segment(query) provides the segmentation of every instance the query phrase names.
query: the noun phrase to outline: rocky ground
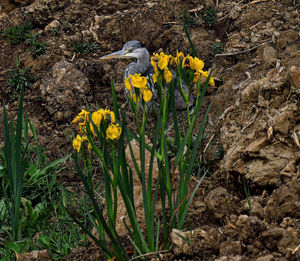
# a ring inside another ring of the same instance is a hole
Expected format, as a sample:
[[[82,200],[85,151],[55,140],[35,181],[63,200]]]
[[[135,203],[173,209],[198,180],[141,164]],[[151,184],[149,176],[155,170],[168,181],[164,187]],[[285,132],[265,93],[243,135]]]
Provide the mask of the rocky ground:
[[[300,260],[300,95],[300,2],[296,0],[239,0],[223,0],[187,1],[169,0],[175,11],[182,18],[185,10],[193,19],[189,31],[199,57],[204,60],[207,68],[214,67],[213,75],[216,79],[217,87],[209,90],[206,100],[216,99],[210,117],[210,129],[215,130],[217,139],[224,148],[224,158],[218,163],[217,171],[205,180],[197,192],[191,211],[191,221],[194,232],[193,243],[190,247],[175,239],[169,253],[162,256],[164,260],[255,260],[263,261],[280,260]],[[17,101],[10,101],[8,83],[9,69],[15,67],[17,57],[27,68],[31,67],[37,79],[33,87],[25,92],[25,109],[36,126],[41,144],[56,158],[72,150],[65,133],[72,134],[72,119],[86,102],[91,106],[112,107],[110,84],[111,77],[115,80],[118,88],[118,103],[126,107],[122,89],[122,76],[128,61],[115,61],[103,62],[98,59],[102,55],[121,49],[126,41],[134,39],[142,41],[150,52],[161,50],[174,55],[177,49],[184,51],[189,50],[189,43],[181,27],[167,2],[162,0],[137,1],[55,0],[15,1],[14,4],[1,0],[0,31],[30,19],[40,39],[49,45],[45,55],[33,58],[26,43],[11,44],[4,35],[0,35],[0,97],[6,101],[9,113],[16,111]],[[89,249],[77,248],[66,260],[100,260],[101,251],[94,246]],[[99,49],[89,54],[74,54],[72,47],[75,41],[85,41],[98,43]],[[217,14],[217,23],[208,28],[201,18],[201,12],[210,6],[214,7]],[[223,53],[215,55],[211,47],[217,40],[223,42]],[[252,210],[251,214],[244,190],[244,183],[249,187]],[[79,179],[72,172],[63,178],[67,182],[75,182]]]

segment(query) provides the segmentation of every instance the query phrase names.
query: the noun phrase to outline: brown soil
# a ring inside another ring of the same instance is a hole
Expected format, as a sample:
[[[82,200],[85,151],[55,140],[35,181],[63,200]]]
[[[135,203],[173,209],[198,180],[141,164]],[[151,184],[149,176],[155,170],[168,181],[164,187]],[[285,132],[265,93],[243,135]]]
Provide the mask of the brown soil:
[[[299,0],[255,0],[183,1],[169,0],[180,17],[186,9],[196,22],[190,29],[191,38],[201,59],[205,61],[206,66],[214,68],[213,76],[217,79],[217,87],[209,90],[206,100],[216,99],[210,117],[210,130],[220,128],[219,140],[225,151],[224,157],[218,164],[218,170],[204,181],[197,192],[190,214],[191,226],[195,229],[192,247],[178,249],[175,242],[169,253],[162,255],[162,260],[258,260],[262,261],[281,260],[300,260],[300,143],[300,31]],[[187,39],[166,1],[150,1],[38,0],[29,5],[28,1],[18,1],[17,7],[8,5],[8,1],[1,1],[0,31],[21,23],[30,17],[41,40],[50,44],[45,55],[33,59],[26,44],[12,44],[0,34],[0,97],[5,100],[10,113],[16,112],[17,102],[10,102],[8,96],[9,69],[15,67],[16,58],[23,62],[26,68],[31,67],[38,80],[31,89],[26,91],[24,108],[36,127],[41,145],[47,148],[54,159],[73,150],[64,133],[72,134],[71,121],[84,104],[108,108],[112,106],[110,87],[111,76],[120,87],[127,61],[103,62],[97,59],[103,55],[120,49],[126,41],[134,39],[142,41],[151,53],[162,48],[166,53],[175,54],[177,49],[184,50],[190,48]],[[89,249],[77,248],[64,260],[100,260],[104,258],[101,250],[92,244]],[[100,48],[94,53],[73,55],[72,44],[77,40],[82,41],[87,38],[91,42],[97,42]],[[218,22],[210,28],[205,27],[201,19],[201,10],[211,5],[216,8]],[[215,57],[210,48],[217,38],[224,43],[224,54]],[[244,182],[248,185],[251,197],[252,212],[250,213],[244,190]],[[78,177],[72,171],[63,178],[66,182],[78,181]],[[118,101],[121,106],[126,106],[122,88],[118,88]],[[58,33],[53,35],[51,29],[53,25],[58,26]]]

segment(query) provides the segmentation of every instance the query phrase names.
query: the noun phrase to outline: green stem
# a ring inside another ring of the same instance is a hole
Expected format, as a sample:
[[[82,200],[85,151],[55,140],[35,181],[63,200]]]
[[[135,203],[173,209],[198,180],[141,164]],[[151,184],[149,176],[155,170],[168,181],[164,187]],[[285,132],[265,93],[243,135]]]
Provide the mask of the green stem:
[[[113,164],[113,168],[114,168],[112,173],[113,177],[112,178],[113,196],[113,207],[114,205],[113,212],[113,216],[114,226],[116,223],[117,209],[118,205],[117,190],[118,180],[119,176],[118,175],[119,173],[117,168],[118,164],[117,164],[115,155],[114,146],[113,142],[110,139],[110,143],[112,152]]]

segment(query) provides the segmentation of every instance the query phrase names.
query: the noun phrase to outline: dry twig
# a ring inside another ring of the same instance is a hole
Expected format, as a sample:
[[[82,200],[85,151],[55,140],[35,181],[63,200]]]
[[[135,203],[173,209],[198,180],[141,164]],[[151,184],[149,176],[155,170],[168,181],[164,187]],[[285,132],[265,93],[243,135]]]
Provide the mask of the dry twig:
[[[241,134],[242,133],[250,126],[255,122],[258,115],[261,111],[261,109],[257,109],[259,110],[256,110],[256,112],[251,121],[247,123],[247,125],[241,130]]]
[[[300,243],[292,252],[293,256],[300,248]]]
[[[130,260],[130,261],[132,260],[136,260],[140,258],[149,256],[158,254],[162,253],[166,253],[170,251],[168,250],[162,250],[160,251],[147,253],[133,258],[131,259]]]
[[[295,131],[292,133],[292,137],[296,145],[300,148],[300,144],[299,139]]]
[[[291,179],[292,175],[291,173],[282,171],[281,173],[280,171],[280,175],[290,177]]]
[[[228,218],[229,217],[226,217],[227,225],[228,225],[234,229],[236,229],[236,226],[231,223]]]
[[[262,2],[267,2],[271,0],[253,0],[255,1],[253,1],[249,3],[250,5]],[[273,1],[275,0],[272,0]]]

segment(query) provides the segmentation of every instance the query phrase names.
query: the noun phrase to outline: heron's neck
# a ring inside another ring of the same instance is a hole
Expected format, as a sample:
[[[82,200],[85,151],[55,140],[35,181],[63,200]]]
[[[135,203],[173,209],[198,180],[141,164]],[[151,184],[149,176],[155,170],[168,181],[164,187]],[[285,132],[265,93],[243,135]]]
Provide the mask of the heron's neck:
[[[146,50],[145,49],[144,55],[140,58],[137,59],[137,64],[141,74],[144,74],[148,71],[151,64],[150,63],[150,55],[148,51]]]

